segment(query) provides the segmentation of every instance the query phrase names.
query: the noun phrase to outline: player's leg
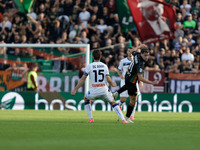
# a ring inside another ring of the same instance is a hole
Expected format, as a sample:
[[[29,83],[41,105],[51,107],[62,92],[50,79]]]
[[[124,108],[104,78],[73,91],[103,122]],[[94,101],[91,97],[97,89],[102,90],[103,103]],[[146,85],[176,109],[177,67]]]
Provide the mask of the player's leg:
[[[122,111],[122,105],[123,107],[125,100],[126,102],[127,97],[120,97],[119,106]]]
[[[137,105],[137,101],[136,101],[133,111],[130,117],[131,120],[135,120],[134,114],[135,114],[136,109]]]
[[[112,105],[114,112],[118,115],[122,122],[123,123],[127,123],[121,110],[118,104],[116,104],[116,103],[113,99],[113,101],[109,103]]]
[[[116,101],[117,96],[123,92],[127,90],[127,88],[126,83],[125,85],[120,88],[120,89],[113,93],[114,98]]]
[[[143,85],[143,82],[140,81],[140,83],[137,82],[136,84],[138,95],[142,94],[140,92],[140,91]],[[136,110],[137,105],[137,101],[136,101],[134,109],[130,117],[131,120],[134,120],[135,119],[134,115]],[[138,96],[137,97],[138,99]]]
[[[121,111],[122,109],[122,105],[123,107],[124,103],[126,100],[128,96],[128,94],[127,90],[125,91],[120,94],[120,99],[119,104]],[[126,84],[123,82],[125,81],[121,82],[121,86],[122,85]]]
[[[127,121],[126,121],[122,112],[120,109],[119,105],[117,104],[116,103],[111,92],[107,92],[107,94],[103,95],[102,98],[103,99],[109,102],[112,106],[114,111],[119,117],[122,121],[122,123],[127,123]]]
[[[130,117],[134,109],[137,98],[137,89],[135,84],[130,84],[128,87],[128,92],[130,100],[130,102],[127,109],[126,117],[125,117],[128,122],[132,122],[130,119]]]
[[[91,102],[88,98],[84,97],[85,106],[84,104],[85,110],[89,118],[89,121],[87,122],[93,123],[94,121],[92,114],[91,103]]]

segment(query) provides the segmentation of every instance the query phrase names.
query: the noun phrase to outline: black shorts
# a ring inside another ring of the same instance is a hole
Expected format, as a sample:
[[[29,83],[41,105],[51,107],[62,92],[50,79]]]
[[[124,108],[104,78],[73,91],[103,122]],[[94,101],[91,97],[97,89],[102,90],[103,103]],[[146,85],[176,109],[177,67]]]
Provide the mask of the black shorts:
[[[134,84],[128,81],[125,81],[126,87],[127,87],[128,95],[132,96],[136,96],[137,94],[137,88],[136,84]]]

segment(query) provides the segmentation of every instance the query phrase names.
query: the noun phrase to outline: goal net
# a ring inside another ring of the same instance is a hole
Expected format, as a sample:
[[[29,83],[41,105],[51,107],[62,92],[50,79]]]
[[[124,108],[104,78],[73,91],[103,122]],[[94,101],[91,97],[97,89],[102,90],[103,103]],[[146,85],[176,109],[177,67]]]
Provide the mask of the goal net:
[[[7,56],[8,57],[2,56],[0,56],[0,63],[5,65],[9,65],[10,67],[5,70],[1,71],[0,72],[0,76],[1,80],[0,85],[0,91],[4,91],[11,90],[16,86],[20,86],[21,80],[22,79],[26,80],[24,76],[27,70],[25,64],[29,65],[32,63],[38,63],[39,61],[44,63],[45,65],[46,60],[52,60],[56,63],[56,60],[61,61],[66,61],[71,63],[78,70],[89,64],[90,58],[90,45],[88,44],[0,44],[0,48],[6,47],[7,51],[7,53],[10,52]],[[89,80],[87,77],[85,84],[85,92],[88,91],[89,85]],[[48,70],[48,68],[44,69],[43,67],[43,71],[56,71],[54,70]],[[16,65],[19,65],[19,63],[21,67],[16,67]],[[10,53],[14,53],[11,56]],[[55,63],[54,66],[57,70],[58,68],[55,67]],[[10,83],[10,82],[12,78],[12,83]],[[40,58],[39,60],[36,58]]]

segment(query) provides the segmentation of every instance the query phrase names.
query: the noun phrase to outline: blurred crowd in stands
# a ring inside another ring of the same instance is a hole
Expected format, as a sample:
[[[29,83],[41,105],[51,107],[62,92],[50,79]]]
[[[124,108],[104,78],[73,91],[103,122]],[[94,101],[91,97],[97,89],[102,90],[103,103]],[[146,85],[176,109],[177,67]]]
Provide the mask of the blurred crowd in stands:
[[[110,71],[114,71],[118,65],[120,60],[125,57],[129,42],[131,41],[133,46],[137,46],[141,44],[136,28],[133,27],[128,33],[122,33],[120,29],[119,19],[115,5],[115,0],[35,0],[30,13],[26,15],[19,13],[13,0],[0,0],[0,43],[66,43],[70,44],[83,43],[89,43],[91,49],[103,48],[102,52],[103,56],[102,61],[108,65]],[[175,34],[175,39],[166,40],[148,45],[150,52],[150,58],[146,66],[146,70],[164,70],[166,73],[171,72],[179,73],[190,72],[196,73],[200,71],[200,0],[166,0],[166,2],[171,3],[176,10],[177,16],[177,28]],[[24,50],[17,49],[11,50],[4,48],[0,48],[0,54],[2,58],[7,58],[7,55],[16,55],[22,57],[29,57],[33,59],[38,59],[38,56],[34,56],[31,48]],[[61,48],[57,50],[67,54],[82,52],[82,49],[77,50],[66,48]],[[65,69],[77,69],[67,61],[64,61],[65,65]],[[10,66],[1,63],[0,69],[3,70]],[[52,65],[57,66],[62,64],[56,64],[56,60]],[[64,69],[62,68],[57,72],[60,72]]]

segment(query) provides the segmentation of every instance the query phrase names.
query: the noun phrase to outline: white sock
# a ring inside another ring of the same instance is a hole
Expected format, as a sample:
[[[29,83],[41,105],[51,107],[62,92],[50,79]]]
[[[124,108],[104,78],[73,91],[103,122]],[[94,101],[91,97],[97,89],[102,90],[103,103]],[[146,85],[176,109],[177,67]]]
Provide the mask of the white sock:
[[[121,110],[120,109],[119,105],[115,104],[114,106],[113,104],[113,109],[115,113],[119,116],[122,121],[125,120],[124,116]]]
[[[134,109],[132,112],[131,116],[133,116],[133,118],[136,110],[137,102],[138,101],[136,101]]]
[[[92,117],[92,113],[90,101],[89,103],[85,103],[85,111],[86,111],[89,118],[90,119],[94,118]]]
[[[134,116],[135,111],[133,109],[131,116],[135,117]]]

